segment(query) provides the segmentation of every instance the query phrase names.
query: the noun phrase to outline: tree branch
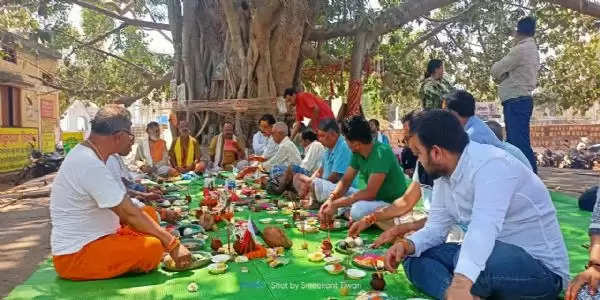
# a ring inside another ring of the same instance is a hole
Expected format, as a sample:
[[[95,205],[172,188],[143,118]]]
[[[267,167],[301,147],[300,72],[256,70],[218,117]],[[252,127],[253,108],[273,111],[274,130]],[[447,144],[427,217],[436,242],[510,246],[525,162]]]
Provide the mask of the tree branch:
[[[160,78],[159,79],[150,81],[147,88],[141,92],[136,95],[130,96],[122,96],[116,99],[115,103],[124,105],[129,106],[139,99],[144,98],[153,91],[161,87],[170,82],[173,75],[172,71],[169,71]]]
[[[145,9],[146,9],[150,17],[153,22],[158,23],[153,15],[146,2],[144,2]],[[162,30],[158,30],[158,33],[162,35],[166,40],[172,43],[173,43],[173,40],[163,31]]]
[[[431,30],[427,33],[422,35],[416,40],[412,43],[406,46],[400,54],[399,57],[402,58],[404,57],[418,46],[424,42],[435,36],[440,32],[445,29],[445,27],[451,23],[453,22],[445,22],[441,24],[440,24]]]
[[[155,29],[162,30],[170,30],[169,24],[152,22],[145,21],[128,18],[110,11],[94,5],[85,1],[79,0],[60,0],[62,1],[66,1],[97,12],[103,14],[112,18],[117,19],[129,25],[142,27]]]
[[[600,17],[600,2],[596,0],[546,0],[546,2],[557,4],[563,7],[571,9],[584,14],[596,17]]]
[[[329,28],[313,30],[309,39],[314,41],[321,40],[325,40],[338,37],[354,35],[359,31],[368,31],[372,34],[378,36],[392,31],[400,27],[419,16],[424,14],[430,11],[447,5],[455,2],[458,0],[412,0],[396,6],[390,7],[378,13],[373,21],[361,20],[357,22],[351,23],[346,22],[334,24]]]
[[[82,47],[85,47],[90,46],[100,41],[105,39],[109,36],[117,32],[118,32],[128,26],[130,24],[124,23],[121,24],[121,25],[97,37],[90,41],[76,47],[73,47],[72,51],[66,56],[67,58],[71,56],[76,50]]]

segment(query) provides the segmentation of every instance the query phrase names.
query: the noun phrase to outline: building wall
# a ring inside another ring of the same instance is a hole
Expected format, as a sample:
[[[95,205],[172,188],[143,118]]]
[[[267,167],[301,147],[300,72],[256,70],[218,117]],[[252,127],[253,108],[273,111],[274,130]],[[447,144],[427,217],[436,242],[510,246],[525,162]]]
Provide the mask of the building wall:
[[[43,84],[39,78],[49,79],[56,75],[59,60],[44,54],[36,55],[22,49],[16,49],[16,63],[0,59],[0,71],[3,75],[0,85],[0,103],[7,103],[8,99],[7,92],[9,88],[14,94],[13,101],[18,101],[18,105],[13,108],[13,119],[18,120],[14,126],[10,127],[0,117],[0,138],[15,140],[15,143],[10,145],[11,153],[4,153],[0,159],[0,173],[17,170],[26,164],[28,156],[31,150],[30,141],[33,132],[35,132],[35,146],[45,152],[54,151],[57,135],[59,115],[59,92]],[[2,110],[7,105],[0,105],[0,116],[9,113]],[[13,163],[18,160],[17,164]]]

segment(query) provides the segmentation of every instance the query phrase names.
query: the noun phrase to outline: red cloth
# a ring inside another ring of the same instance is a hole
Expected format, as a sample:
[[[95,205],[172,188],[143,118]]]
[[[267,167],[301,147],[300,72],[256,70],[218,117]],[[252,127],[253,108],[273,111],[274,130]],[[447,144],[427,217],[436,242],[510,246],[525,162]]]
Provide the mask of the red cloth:
[[[313,120],[313,128],[315,131],[317,127],[320,120],[329,119],[336,119],[330,107],[320,98],[312,94],[303,92],[296,93],[296,121],[303,121],[305,117],[312,119],[314,107],[318,106],[320,111],[318,120]]]

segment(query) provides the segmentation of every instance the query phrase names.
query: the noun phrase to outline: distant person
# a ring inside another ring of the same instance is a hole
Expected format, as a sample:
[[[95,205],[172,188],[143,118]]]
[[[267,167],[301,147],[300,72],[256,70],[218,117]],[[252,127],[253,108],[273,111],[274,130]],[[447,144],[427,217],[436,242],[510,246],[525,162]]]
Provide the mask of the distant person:
[[[252,143],[253,151],[254,155],[263,155],[268,143],[271,136],[272,127],[276,122],[275,118],[270,114],[265,114],[260,118],[259,123],[259,131],[255,133],[252,139]]]
[[[507,141],[519,148],[528,159],[535,173],[537,173],[536,159],[530,143],[530,121],[533,109],[533,102],[532,93],[537,83],[537,73],[540,67],[540,58],[538,49],[534,39],[536,27],[536,20],[532,17],[525,17],[518,21],[516,33],[514,35],[514,45],[506,57],[492,65],[491,73],[496,82],[500,84],[499,89],[499,95],[502,102],[504,118],[506,125]]]
[[[179,173],[186,173],[192,171],[199,172],[203,172],[205,168],[205,163],[201,160],[200,147],[195,138],[191,137],[188,123],[185,121],[180,121],[178,128],[179,135],[172,143],[169,153],[171,163]]]
[[[504,150],[516,157],[527,165],[531,167],[530,163],[526,156],[522,153],[520,149],[513,145],[505,141],[504,132],[503,127],[496,121],[491,120],[484,122],[494,133],[497,137],[503,144]]]
[[[425,77],[420,87],[419,94],[422,101],[422,109],[442,109],[442,96],[453,91],[454,87],[444,78],[444,70],[443,61],[436,59],[429,60],[425,74]]]
[[[311,93],[299,92],[294,88],[285,89],[284,96],[288,104],[296,109],[296,125],[294,125],[291,135],[291,139],[294,139],[301,128],[300,124],[306,117],[311,119],[309,125],[315,133],[317,131],[319,122],[324,119],[335,118],[335,117],[331,109],[324,100]]]
[[[222,133],[213,137],[209,146],[209,154],[215,165],[217,165],[225,170],[232,170],[236,163],[245,158],[245,147],[243,141],[239,140],[234,134],[233,124],[227,120],[223,125]]]
[[[458,118],[459,122],[464,126],[464,129],[467,133],[470,140],[483,144],[488,144],[497,147],[506,151],[520,161],[531,170],[529,162],[520,150],[513,152],[516,149],[510,147],[508,143],[505,143],[498,139],[492,130],[479,118],[475,114],[475,99],[469,92],[462,90],[458,90],[450,94],[444,96],[447,102],[447,109]]]
[[[416,111],[412,111],[403,116],[401,120],[403,125],[402,131],[403,137],[403,144],[404,146],[401,153],[400,158],[400,166],[402,167],[405,174],[412,178],[416,168],[418,159],[416,155],[412,151],[409,146],[408,142],[409,134],[410,134],[409,129],[409,124],[413,117],[416,113]]]
[[[160,176],[175,176],[178,174],[177,170],[171,167],[169,161],[169,156],[166,143],[160,136],[161,132],[159,123],[155,122],[151,122],[147,124],[146,131],[148,135],[148,139],[143,139],[138,145],[135,158],[136,162],[140,162],[143,164],[140,168],[141,171],[148,174],[154,174]]]
[[[388,145],[390,144],[389,139],[387,136],[380,131],[380,125],[378,120],[376,119],[370,119],[369,123],[373,137],[373,139],[380,143],[386,144]]]

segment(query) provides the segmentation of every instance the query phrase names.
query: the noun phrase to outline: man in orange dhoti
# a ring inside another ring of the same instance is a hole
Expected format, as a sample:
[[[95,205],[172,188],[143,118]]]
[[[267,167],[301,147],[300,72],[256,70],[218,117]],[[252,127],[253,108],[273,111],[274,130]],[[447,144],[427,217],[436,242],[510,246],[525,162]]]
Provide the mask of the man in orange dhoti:
[[[148,272],[156,268],[166,251],[171,255],[178,266],[184,268],[191,262],[191,254],[177,239],[160,227],[157,223],[157,214],[149,207],[142,210],[131,201],[123,185],[117,181],[107,168],[105,164],[110,155],[123,152],[127,147],[131,147],[132,138],[130,116],[126,109],[116,105],[108,105],[99,110],[92,122],[91,133],[89,139],[72,149],[64,160],[53,184],[50,202],[50,208],[52,225],[51,242],[54,266],[60,277],[73,280],[86,280],[111,278],[130,272]]]
[[[190,131],[188,123],[185,121],[180,121],[178,131],[179,136],[172,143],[169,153],[171,164],[179,173],[186,173],[192,171],[200,173],[204,172],[205,164],[201,159],[200,147],[196,139],[190,136]]]

